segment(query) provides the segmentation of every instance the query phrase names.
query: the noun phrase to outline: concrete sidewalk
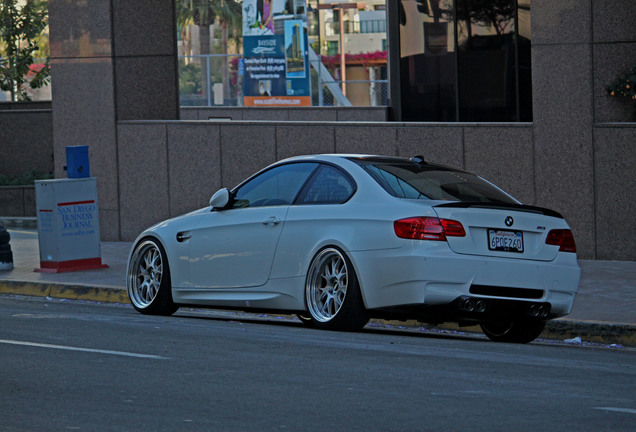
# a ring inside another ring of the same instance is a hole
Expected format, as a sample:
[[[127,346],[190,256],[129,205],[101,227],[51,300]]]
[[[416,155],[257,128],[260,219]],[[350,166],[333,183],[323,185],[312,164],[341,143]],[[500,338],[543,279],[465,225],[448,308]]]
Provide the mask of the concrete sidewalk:
[[[606,261],[591,261],[581,260],[582,276],[579,290],[572,313],[566,317],[551,321],[540,338],[563,340],[580,337],[583,342],[636,346],[636,262]],[[14,270],[0,271],[0,294],[11,294],[85,300],[103,302],[129,303],[125,291],[125,276],[128,254],[132,244],[125,242],[102,242],[101,247],[102,262],[110,267],[105,269],[55,274],[34,272],[39,265],[39,249],[37,232],[31,229],[9,228],[14,259]],[[414,321],[397,325],[422,325]],[[453,324],[442,328],[458,329]],[[465,331],[478,330],[477,328],[461,328]]]

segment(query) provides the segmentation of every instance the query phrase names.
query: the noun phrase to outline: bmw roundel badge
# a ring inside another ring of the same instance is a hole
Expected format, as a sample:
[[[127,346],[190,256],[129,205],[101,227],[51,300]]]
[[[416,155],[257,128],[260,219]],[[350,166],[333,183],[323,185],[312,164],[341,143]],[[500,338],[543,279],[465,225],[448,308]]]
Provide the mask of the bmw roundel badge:
[[[510,227],[514,224],[514,220],[511,216],[507,216],[505,220],[505,225],[509,227]]]

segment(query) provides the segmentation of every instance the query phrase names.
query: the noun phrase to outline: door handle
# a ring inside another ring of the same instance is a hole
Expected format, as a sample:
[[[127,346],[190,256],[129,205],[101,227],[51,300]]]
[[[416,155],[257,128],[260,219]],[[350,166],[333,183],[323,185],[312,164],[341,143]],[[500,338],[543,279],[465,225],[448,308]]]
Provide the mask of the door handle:
[[[182,242],[191,238],[193,236],[189,233],[185,232],[180,232],[176,234],[176,239],[178,242]]]
[[[277,217],[273,217],[275,216],[271,217],[262,223],[265,225],[276,225],[280,223],[282,221]]]

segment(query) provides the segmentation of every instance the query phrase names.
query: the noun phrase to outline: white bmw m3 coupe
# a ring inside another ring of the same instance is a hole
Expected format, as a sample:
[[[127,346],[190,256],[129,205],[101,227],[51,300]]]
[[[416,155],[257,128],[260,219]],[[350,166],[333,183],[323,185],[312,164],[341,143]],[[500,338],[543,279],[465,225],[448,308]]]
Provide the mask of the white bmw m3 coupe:
[[[284,159],[260,171],[231,190],[221,189],[212,196],[208,207],[160,223],[142,232],[131,249],[127,272],[127,292],[134,308],[142,313],[168,315],[187,305],[296,313],[305,324],[322,329],[351,330],[361,329],[371,317],[419,320],[428,323],[456,322],[462,325],[479,324],[486,335],[493,341],[527,343],[538,337],[548,320],[570,314],[580,278],[574,238],[564,218],[555,211],[523,204],[484,179],[464,171],[425,162],[421,155],[410,159],[367,155],[314,155]]]

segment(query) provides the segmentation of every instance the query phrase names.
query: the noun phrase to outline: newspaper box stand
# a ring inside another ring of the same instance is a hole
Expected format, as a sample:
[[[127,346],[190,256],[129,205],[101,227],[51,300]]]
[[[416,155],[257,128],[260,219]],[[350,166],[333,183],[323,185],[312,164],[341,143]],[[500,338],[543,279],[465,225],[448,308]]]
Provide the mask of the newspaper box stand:
[[[40,258],[40,268],[34,270],[40,272],[56,273],[83,270],[105,268],[109,266],[102,264],[100,250],[100,234],[97,196],[96,177],[88,178],[74,178],[36,181],[35,185]]]

